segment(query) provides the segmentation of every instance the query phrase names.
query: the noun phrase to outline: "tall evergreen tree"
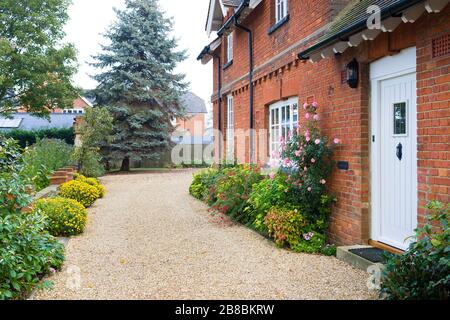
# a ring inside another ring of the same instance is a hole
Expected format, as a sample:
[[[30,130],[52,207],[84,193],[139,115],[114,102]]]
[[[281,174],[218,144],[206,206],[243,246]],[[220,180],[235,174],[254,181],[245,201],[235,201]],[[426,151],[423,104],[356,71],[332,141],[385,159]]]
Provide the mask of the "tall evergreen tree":
[[[144,158],[149,159],[157,159],[170,145],[170,134],[173,130],[170,120],[175,117],[183,115],[184,111],[179,101],[180,97],[187,85],[184,81],[184,75],[176,74],[174,70],[177,64],[185,59],[185,51],[177,51],[177,41],[169,35],[172,30],[172,23],[170,19],[165,18],[156,0],[125,0],[126,8],[122,11],[116,10],[117,20],[106,34],[111,43],[102,47],[103,52],[95,57],[96,61],[93,66],[104,70],[93,78],[100,83],[94,92],[97,104],[107,106],[114,118],[113,142],[106,150],[110,161],[122,161],[122,170],[129,171],[130,159],[140,160]]]

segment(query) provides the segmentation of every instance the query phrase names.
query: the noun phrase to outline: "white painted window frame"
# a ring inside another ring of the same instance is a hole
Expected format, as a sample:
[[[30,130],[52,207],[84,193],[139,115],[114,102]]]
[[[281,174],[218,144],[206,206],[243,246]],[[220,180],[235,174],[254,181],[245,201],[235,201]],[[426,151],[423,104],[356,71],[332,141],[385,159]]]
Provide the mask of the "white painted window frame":
[[[288,137],[289,131],[294,131],[298,126],[299,117],[298,97],[293,97],[286,100],[279,101],[269,106],[269,144],[270,156],[272,159],[274,151],[280,152],[280,137],[283,136],[286,140]],[[289,112],[289,117],[287,117],[287,109]]]
[[[234,103],[233,96],[228,94],[227,99],[227,122],[226,143],[226,151],[227,159],[234,159]]]
[[[70,108],[72,109],[64,109],[63,112],[65,114],[84,114],[84,110],[82,109]]]
[[[287,16],[289,11],[288,4],[288,0],[275,0],[275,9],[276,7],[275,14],[275,18],[277,24],[279,22]]]
[[[231,32],[227,37],[227,63],[233,61],[233,32]]]

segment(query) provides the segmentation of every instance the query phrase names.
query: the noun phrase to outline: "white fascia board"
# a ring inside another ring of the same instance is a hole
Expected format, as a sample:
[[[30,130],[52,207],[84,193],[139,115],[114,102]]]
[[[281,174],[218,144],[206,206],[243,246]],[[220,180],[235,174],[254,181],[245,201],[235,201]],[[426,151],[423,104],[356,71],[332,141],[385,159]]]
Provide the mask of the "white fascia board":
[[[222,38],[219,37],[210,44],[210,49],[211,51],[215,51],[221,44],[222,42]]]
[[[250,0],[250,1],[249,5],[251,9],[253,9],[257,7],[262,1],[263,0]]]
[[[220,0],[210,0],[209,10],[209,14],[207,18],[206,30],[208,37],[212,34],[210,33],[219,29],[222,21],[222,16],[224,16],[224,9]]]

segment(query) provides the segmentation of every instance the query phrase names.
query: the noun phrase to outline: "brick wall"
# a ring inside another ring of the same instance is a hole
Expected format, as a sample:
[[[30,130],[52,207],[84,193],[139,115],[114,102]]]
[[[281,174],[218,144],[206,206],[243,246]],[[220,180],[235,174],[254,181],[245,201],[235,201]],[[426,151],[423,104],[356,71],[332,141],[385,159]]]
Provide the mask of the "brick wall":
[[[443,36],[450,36],[450,8],[448,4],[446,9],[438,15],[426,15],[417,22],[417,58],[418,126],[418,158],[419,192],[419,223],[423,222],[425,211],[423,207],[429,200],[439,200],[445,202],[450,202],[450,72],[450,53],[437,57],[433,57],[433,39]]]
[[[203,136],[205,132],[205,114],[190,114],[192,115],[188,115],[186,119],[177,119],[176,124],[177,126],[177,130],[187,131],[188,132],[192,135],[199,136]]]
[[[323,133],[331,138],[338,137],[344,142],[336,151],[335,159],[348,161],[350,170],[346,171],[335,170],[331,180],[331,188],[338,198],[331,217],[330,237],[333,242],[340,244],[366,243],[370,236],[370,134],[369,121],[370,117],[369,72],[370,63],[382,57],[396,53],[407,47],[417,45],[418,99],[418,112],[419,222],[423,221],[424,205],[428,200],[437,199],[448,202],[450,195],[450,108],[449,71],[450,55],[432,59],[432,39],[450,31],[450,5],[441,14],[425,15],[414,24],[403,24],[392,33],[380,35],[376,40],[348,50],[344,54],[313,64],[297,60],[296,54],[309,45],[314,38],[304,42],[298,42],[328,23],[346,1],[302,1],[301,5],[290,4],[290,21],[272,34],[268,36],[267,31],[270,26],[271,1],[265,1],[242,23],[254,30],[255,61],[254,124],[256,129],[268,129],[268,106],[273,102],[294,96],[298,96],[300,104],[308,100],[318,100]],[[223,71],[223,82],[224,94],[234,94],[235,129],[249,129],[249,89],[247,77],[248,67],[247,34],[235,31],[234,64]],[[350,89],[346,83],[341,83],[341,72],[355,56],[360,63],[360,83],[358,89]],[[240,162],[250,161],[248,139],[246,144],[236,145],[236,155]],[[222,128],[226,129],[226,97],[222,104]],[[214,124],[217,129],[217,97],[213,95],[214,107]],[[267,144],[267,135],[256,137],[256,143]],[[268,152],[258,156],[259,163],[266,163],[268,156]],[[305,115],[301,111],[300,120]]]

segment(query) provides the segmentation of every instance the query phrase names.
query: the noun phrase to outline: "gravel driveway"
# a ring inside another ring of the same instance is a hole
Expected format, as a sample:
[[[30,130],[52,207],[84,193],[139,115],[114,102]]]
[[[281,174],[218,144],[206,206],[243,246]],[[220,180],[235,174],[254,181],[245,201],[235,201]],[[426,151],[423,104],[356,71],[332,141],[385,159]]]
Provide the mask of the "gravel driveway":
[[[370,299],[375,297],[374,292],[367,289],[366,284],[369,275],[347,265],[332,257],[298,254],[276,248],[272,243],[250,230],[220,217],[210,215],[205,205],[189,196],[188,189],[192,176],[192,171],[173,171],[164,173],[148,173],[124,175],[113,175],[102,178],[107,190],[106,197],[97,201],[89,211],[89,224],[84,234],[71,239],[66,249],[66,260],[63,270],[50,278],[54,283],[53,289],[35,292],[33,299]]]

